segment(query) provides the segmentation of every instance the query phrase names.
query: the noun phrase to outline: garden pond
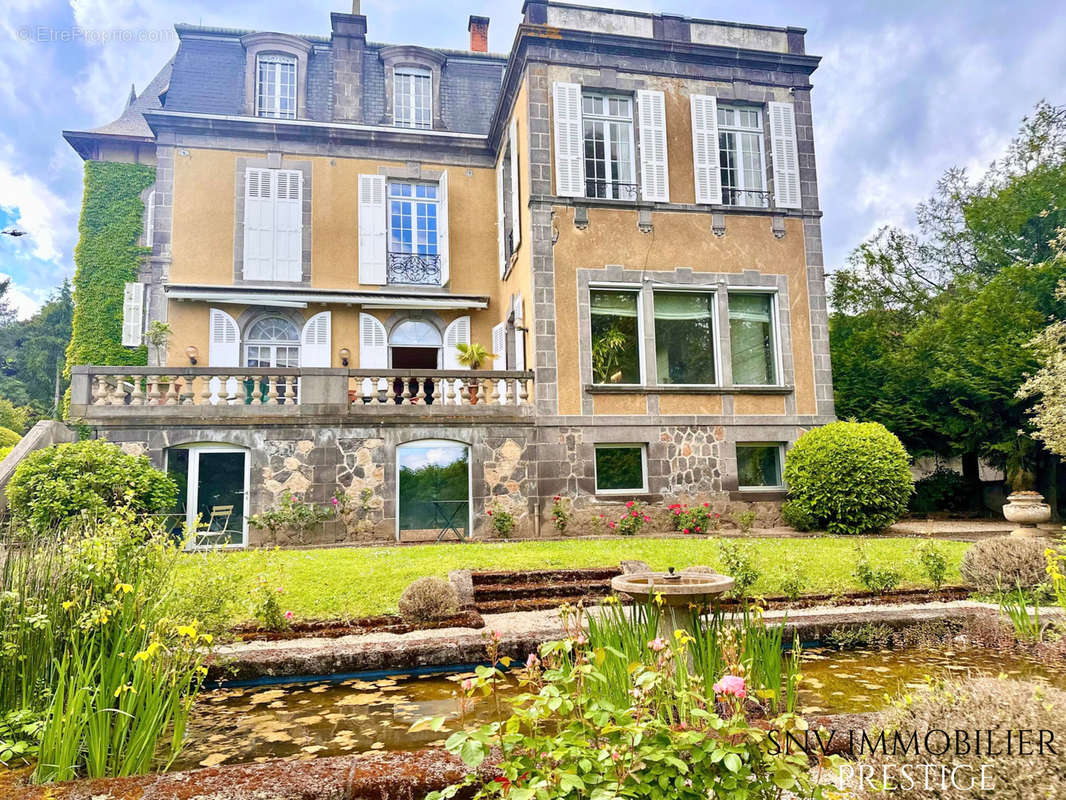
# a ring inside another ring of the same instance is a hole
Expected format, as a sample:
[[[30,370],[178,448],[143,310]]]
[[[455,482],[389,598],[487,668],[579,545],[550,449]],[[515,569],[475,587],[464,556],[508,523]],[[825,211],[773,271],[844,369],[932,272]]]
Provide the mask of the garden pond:
[[[492,697],[464,698],[460,685],[470,672],[436,672],[431,674],[358,676],[291,683],[225,687],[201,693],[189,722],[188,741],[173,769],[264,761],[273,758],[304,759],[374,750],[414,750],[440,744],[455,728],[488,722],[508,713],[505,704],[498,709]],[[931,649],[925,648],[837,650],[815,647],[804,649],[799,711],[809,714],[870,711],[883,707],[891,696],[922,684],[929,677],[959,674],[1007,675],[1066,688],[1066,665],[1049,665],[1002,653],[992,648]],[[409,727],[419,719],[445,715],[448,721],[444,731],[409,733]],[[510,682],[500,694],[515,693],[516,687]]]

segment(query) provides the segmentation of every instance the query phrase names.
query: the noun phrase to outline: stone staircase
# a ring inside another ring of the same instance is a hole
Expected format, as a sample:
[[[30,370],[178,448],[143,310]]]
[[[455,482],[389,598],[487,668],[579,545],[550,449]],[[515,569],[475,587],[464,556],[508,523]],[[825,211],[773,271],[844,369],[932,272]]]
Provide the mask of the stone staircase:
[[[557,607],[565,603],[592,605],[611,593],[610,580],[623,572],[619,566],[577,569],[509,571],[501,570],[471,572],[474,608],[481,614],[533,610]]]

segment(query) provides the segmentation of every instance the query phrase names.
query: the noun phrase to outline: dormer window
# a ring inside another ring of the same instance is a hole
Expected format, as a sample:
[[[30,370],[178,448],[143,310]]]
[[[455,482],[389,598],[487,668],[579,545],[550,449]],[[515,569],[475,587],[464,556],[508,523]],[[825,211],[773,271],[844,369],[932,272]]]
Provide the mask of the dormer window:
[[[285,119],[295,119],[297,106],[297,60],[295,56],[272,53],[257,55],[256,116]]]
[[[397,67],[394,74],[394,94],[395,126],[428,129],[432,127],[433,108],[432,91],[432,73],[428,70],[409,67]]]

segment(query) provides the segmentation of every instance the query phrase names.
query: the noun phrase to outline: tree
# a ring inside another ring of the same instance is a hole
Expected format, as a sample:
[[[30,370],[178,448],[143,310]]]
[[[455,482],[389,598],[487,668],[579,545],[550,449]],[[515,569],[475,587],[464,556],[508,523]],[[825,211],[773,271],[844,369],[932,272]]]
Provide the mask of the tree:
[[[1019,399],[1035,399],[1030,414],[1035,431],[1033,436],[1040,440],[1048,450],[1060,456],[1066,456],[1066,322],[1060,319],[1045,327],[1030,343],[1040,368],[1028,378],[1018,391]],[[1066,301],[1066,281],[1060,281],[1055,296],[1061,301]],[[1066,258],[1060,250],[1059,259]],[[1061,242],[1066,251],[1066,241]]]
[[[934,195],[917,208],[918,233],[885,227],[853,252],[846,267],[832,277],[830,336],[839,417],[881,422],[899,436],[912,455],[962,456],[965,474],[976,482],[980,456],[1017,473],[1032,462],[1040,462],[1053,480],[1054,463],[1028,438],[1028,413],[1034,401],[1017,393],[1027,374],[1040,367],[1028,344],[1050,320],[1063,319],[1066,306],[1053,290],[1066,275],[1066,265],[1052,247],[1056,229],[1066,225],[1066,108],[1041,103],[1025,121],[1001,160],[993,163],[981,179],[973,182],[962,169],[951,169],[938,181]]]
[[[72,295],[68,281],[61,286],[33,317],[27,320],[13,321],[0,328],[0,397],[6,398],[17,405],[30,405],[37,409],[36,415],[57,416],[66,383],[64,378],[65,352],[70,339],[73,310]]]

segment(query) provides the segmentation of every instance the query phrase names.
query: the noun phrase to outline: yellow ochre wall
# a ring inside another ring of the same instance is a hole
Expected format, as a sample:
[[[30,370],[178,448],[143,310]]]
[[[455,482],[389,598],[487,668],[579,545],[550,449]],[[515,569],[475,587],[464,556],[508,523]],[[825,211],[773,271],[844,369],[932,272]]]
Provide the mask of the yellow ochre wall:
[[[578,365],[579,330],[578,325],[577,269],[601,269],[611,263],[633,270],[670,271],[682,266],[696,272],[739,273],[750,269],[765,275],[787,276],[797,414],[815,414],[814,380],[802,221],[794,218],[786,219],[786,235],[778,240],[771,231],[769,216],[727,214],[725,235],[719,238],[711,233],[708,214],[660,211],[652,212],[653,233],[639,233],[635,211],[624,209],[590,208],[588,229],[579,231],[573,224],[573,208],[555,207],[555,225],[559,236],[554,248],[556,343],[560,414],[580,414],[582,387]],[[721,414],[721,397],[694,394],[660,396],[660,414],[691,413]],[[595,396],[593,402],[595,414],[644,414],[647,409],[643,394]],[[735,414],[784,415],[784,397],[736,394]]]
[[[528,196],[528,168],[520,167],[523,200],[522,239],[517,260],[506,282],[499,281],[495,173],[493,169],[426,163],[425,170],[448,170],[450,293],[489,296],[489,309],[438,313],[445,323],[466,312],[471,315],[471,340],[491,348],[491,326],[507,317],[511,293],[522,292],[526,323],[531,326],[532,307],[529,286],[529,214],[524,205]],[[171,284],[233,285],[237,170],[237,158],[263,158],[261,153],[187,148],[188,155],[175,157]],[[381,286],[365,286],[358,283],[358,174],[377,174],[379,166],[404,167],[406,162],[292,155],[283,160],[312,162],[311,197],[311,287],[316,289],[381,290]],[[188,365],[184,350],[189,343],[198,346],[203,364],[207,364],[208,303],[171,301],[168,314],[174,332],[168,354],[168,365]],[[358,366],[358,306],[310,306],[300,312],[306,318],[328,307],[332,312],[332,343],[334,366],[340,366],[337,350],[346,346],[353,352],[352,366]],[[245,309],[241,306],[218,305],[236,318]],[[525,109],[519,121],[520,139],[526,136]],[[384,321],[393,311],[370,311]]]

